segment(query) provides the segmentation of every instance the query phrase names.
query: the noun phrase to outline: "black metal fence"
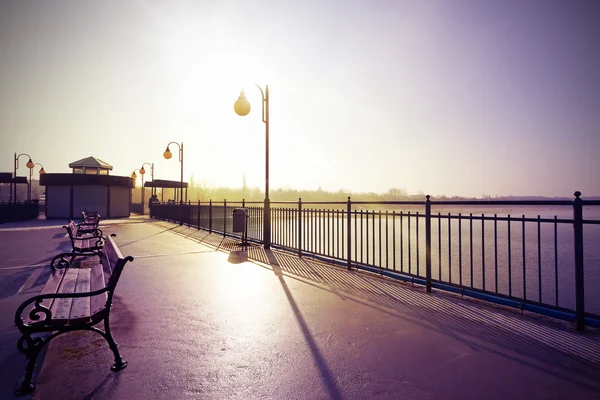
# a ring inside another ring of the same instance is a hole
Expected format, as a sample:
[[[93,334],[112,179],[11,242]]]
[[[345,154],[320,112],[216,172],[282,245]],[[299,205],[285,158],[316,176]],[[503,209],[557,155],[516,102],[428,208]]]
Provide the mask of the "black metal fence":
[[[31,201],[27,202],[15,202],[10,203],[0,202],[0,223],[7,222],[22,221],[35,219],[45,210],[44,203],[40,203],[37,201]]]
[[[428,195],[424,202],[406,201],[369,202],[327,202],[271,202],[271,246],[344,265],[350,268],[359,268],[424,285],[429,290],[436,288],[577,322],[577,328],[583,331],[585,324],[600,326],[600,209],[600,201],[585,201],[577,191],[574,201],[432,201]],[[231,233],[233,209],[240,207],[245,208],[249,214],[247,235],[249,241],[262,242],[263,228],[263,202],[218,202],[211,201],[194,204],[160,204],[152,207],[151,216],[227,235],[240,237],[241,233]],[[584,219],[584,211],[592,216]],[[510,215],[513,210],[520,215]]]

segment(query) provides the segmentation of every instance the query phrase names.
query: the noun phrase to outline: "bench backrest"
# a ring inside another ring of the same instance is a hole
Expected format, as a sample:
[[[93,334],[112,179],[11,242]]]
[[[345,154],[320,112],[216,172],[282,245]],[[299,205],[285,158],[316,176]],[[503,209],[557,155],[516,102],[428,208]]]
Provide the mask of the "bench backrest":
[[[68,224],[63,226],[67,231],[68,234],[72,241],[77,235],[77,227],[74,221],[70,220]]]
[[[103,268],[105,279],[105,285],[110,288],[108,292],[108,300],[106,304],[111,304],[114,290],[122,272],[125,264],[129,261],[133,261],[133,257],[131,256],[124,257],[116,245],[112,237],[108,236],[106,239],[105,244],[102,250],[100,257]]]
[[[98,225],[101,215],[97,213],[91,214],[86,214],[83,210],[82,212],[82,223],[89,224],[94,224]]]

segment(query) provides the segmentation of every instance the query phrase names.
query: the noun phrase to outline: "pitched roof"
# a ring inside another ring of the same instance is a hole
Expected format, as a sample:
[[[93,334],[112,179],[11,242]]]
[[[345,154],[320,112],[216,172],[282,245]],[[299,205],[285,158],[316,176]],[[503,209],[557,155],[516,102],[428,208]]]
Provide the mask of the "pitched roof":
[[[69,168],[85,167],[89,167],[107,169],[111,170],[114,168],[105,162],[93,156],[89,156],[89,157],[73,162],[69,164]]]

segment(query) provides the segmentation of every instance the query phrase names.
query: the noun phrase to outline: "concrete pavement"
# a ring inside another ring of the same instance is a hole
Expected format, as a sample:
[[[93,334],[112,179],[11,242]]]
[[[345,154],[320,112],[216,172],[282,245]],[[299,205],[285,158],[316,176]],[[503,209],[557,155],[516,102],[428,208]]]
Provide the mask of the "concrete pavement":
[[[90,332],[64,334],[53,341],[38,368],[39,375],[34,399],[471,399],[600,399],[600,335],[597,330],[580,334],[567,324],[441,293],[427,294],[424,289],[359,271],[352,271],[253,246],[246,250],[237,245],[237,241],[169,223],[134,219],[109,221],[102,227],[105,233],[117,233],[116,241],[124,255],[134,255],[135,261],[127,265],[117,288],[111,319],[112,332],[129,367],[118,373],[110,372],[111,353],[102,337]],[[10,227],[0,226],[0,327],[2,334],[0,345],[1,398],[11,398],[16,378],[22,375],[25,362],[15,345],[19,335],[12,321],[18,303],[42,289],[50,258],[67,240],[59,227]]]

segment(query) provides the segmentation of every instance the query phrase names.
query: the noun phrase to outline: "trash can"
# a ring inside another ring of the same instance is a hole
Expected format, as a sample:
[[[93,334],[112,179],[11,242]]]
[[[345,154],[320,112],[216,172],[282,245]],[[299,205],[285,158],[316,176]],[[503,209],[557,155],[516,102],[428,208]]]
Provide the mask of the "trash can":
[[[233,225],[232,232],[237,233],[246,233],[248,214],[246,208],[237,208],[233,210]]]

